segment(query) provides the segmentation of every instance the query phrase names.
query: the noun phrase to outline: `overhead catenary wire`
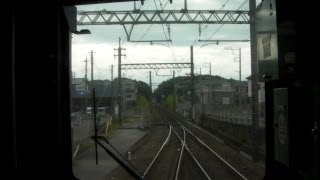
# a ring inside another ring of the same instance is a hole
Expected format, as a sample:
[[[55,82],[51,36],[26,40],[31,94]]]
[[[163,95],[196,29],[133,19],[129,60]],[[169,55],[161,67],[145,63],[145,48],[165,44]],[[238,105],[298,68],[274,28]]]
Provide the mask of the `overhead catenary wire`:
[[[146,32],[145,30],[145,32],[136,43],[133,48],[137,48],[135,47],[139,44],[139,40],[140,42],[149,31],[151,28],[153,24],[150,24],[150,25],[147,30]],[[163,6],[162,11],[166,6],[168,3],[166,3],[164,7]],[[154,18],[156,19],[159,17],[157,16]],[[168,1],[169,3],[169,0]]]
[[[122,43],[121,41],[121,46],[123,46],[127,40],[127,36],[125,33],[125,38],[124,36]],[[140,2],[140,5],[138,9],[140,9],[142,5]],[[137,18],[138,14],[136,14],[135,19]],[[130,25],[133,26],[135,25]],[[135,3],[135,2],[134,1],[134,3]],[[133,27],[132,26],[132,28],[133,28]]]
[[[197,44],[197,40],[200,38],[200,34],[198,34],[198,35],[195,39],[192,44],[192,47],[196,42]],[[222,10],[228,2],[230,0],[226,0],[223,4],[219,10]],[[203,31],[208,28],[208,24],[206,24],[206,26],[202,29],[200,30]],[[187,51],[183,58],[182,59],[182,60],[186,58],[185,57],[189,54],[189,51]],[[196,53],[201,48],[197,49],[197,51],[195,51],[194,56]],[[225,24],[223,24],[217,29],[219,29]],[[208,20],[211,20],[212,16],[211,18]],[[214,35],[216,33],[215,31]]]
[[[225,24],[224,23],[222,24],[221,25],[208,39],[209,40],[222,28]],[[240,7],[236,9],[238,10],[248,1],[246,0],[239,6]],[[195,51],[194,55],[200,50],[202,46],[201,46]],[[230,0],[227,0],[221,8],[220,10],[222,10],[222,8],[224,8],[226,3]],[[202,45],[203,45],[206,43],[204,42]]]
[[[175,54],[172,43],[167,42],[170,48],[171,54],[172,55],[174,60],[176,60]],[[163,8],[162,6],[162,2],[163,1],[159,0],[162,11],[168,3],[170,1],[168,0],[164,6]],[[166,39],[168,39],[166,32],[162,24],[162,29]],[[225,6],[229,1],[230,0],[226,0],[225,2],[220,9],[220,10],[224,8]],[[214,34],[211,35],[209,39],[217,33],[221,28],[222,27],[219,27]],[[144,33],[143,38],[146,35],[151,28],[152,24],[151,25],[148,30]],[[242,8],[243,6],[247,1],[248,0],[245,0],[238,9]],[[208,23],[207,25],[201,30],[206,30],[208,27]],[[127,37],[126,37],[124,38],[123,39],[122,44],[124,44]],[[155,0],[154,1],[154,2],[157,7],[157,11],[158,9],[158,7]],[[195,54],[197,53],[199,49],[194,53]],[[197,42],[192,43],[194,44]],[[137,42],[136,47],[138,44]],[[141,3],[140,6],[141,8]],[[150,3],[149,4],[150,6]]]
[[[239,9],[243,7],[242,6],[248,1],[246,0],[240,5],[240,7],[236,10],[241,10]]]
[[[124,39],[123,37],[123,40],[121,44],[122,47],[125,43],[126,41],[127,43],[126,39],[127,41],[127,37],[126,34]],[[149,3],[147,7],[144,9],[148,9],[150,7],[151,3]],[[147,32],[145,32],[142,38],[139,39],[140,42],[141,40],[145,35]],[[142,4],[141,3],[138,9],[141,9]],[[138,42],[137,42],[133,48],[135,48],[138,44]],[[152,25],[152,23],[149,27],[150,28],[146,31],[149,31]],[[135,20],[137,18],[138,14],[135,16]]]
[[[173,59],[176,63],[176,58],[174,50],[173,51],[172,43],[167,42],[167,43],[170,48],[170,51]],[[168,31],[169,38],[167,38],[166,31],[164,29],[163,24],[161,24],[163,32],[167,41],[168,40],[170,39],[170,35]],[[155,0],[154,1],[155,5],[157,10],[158,10]],[[162,4],[160,0],[159,0],[160,4],[161,8],[162,6]],[[165,6],[161,9],[163,10],[165,7]],[[168,0],[166,4],[170,1]]]

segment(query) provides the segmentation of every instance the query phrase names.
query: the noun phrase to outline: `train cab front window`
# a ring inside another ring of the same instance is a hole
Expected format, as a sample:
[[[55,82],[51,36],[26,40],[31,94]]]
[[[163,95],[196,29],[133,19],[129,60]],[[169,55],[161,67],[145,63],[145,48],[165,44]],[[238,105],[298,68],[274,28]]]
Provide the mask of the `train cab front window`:
[[[90,30],[90,35],[72,33],[72,59],[71,112],[77,115],[70,120],[80,122],[78,126],[72,126],[73,158],[73,174],[80,179],[160,179],[218,179],[262,179],[264,175],[266,154],[265,145],[265,95],[264,82],[257,79],[252,67],[252,49],[250,31],[249,2],[245,0],[215,1],[199,1],[194,0],[182,1],[153,0],[143,2],[128,2],[85,5],[77,6],[77,28]],[[269,48],[261,48],[267,51],[262,57],[275,53],[271,42]]]

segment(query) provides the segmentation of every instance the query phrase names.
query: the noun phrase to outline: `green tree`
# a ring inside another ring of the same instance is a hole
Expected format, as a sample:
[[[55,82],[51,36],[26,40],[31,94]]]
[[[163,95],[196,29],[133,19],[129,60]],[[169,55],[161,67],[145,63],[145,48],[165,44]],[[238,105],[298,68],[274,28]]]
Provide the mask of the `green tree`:
[[[151,96],[151,90],[149,84],[146,83],[142,81],[136,81],[137,85],[137,94],[143,96],[147,99],[150,100]]]
[[[172,95],[168,95],[165,99],[165,103],[166,107],[172,110],[174,109],[174,96]]]
[[[139,95],[136,102],[137,106],[141,108],[141,121],[140,128],[143,129],[144,129],[144,108],[148,107],[149,105],[149,103],[145,97],[140,95],[140,97]]]
[[[138,96],[136,103],[137,101],[137,106],[140,107],[145,108],[149,106],[149,102],[145,97],[140,95],[141,96]]]
[[[162,102],[163,98],[161,97],[166,97],[173,93],[173,82],[176,84],[183,84],[183,89],[179,88],[177,88],[177,99],[181,100],[183,99],[189,101],[190,101],[191,97],[190,98],[191,92],[191,77],[189,76],[179,76],[174,78],[172,78],[166,81],[162,82],[154,92],[153,94],[157,101],[158,102]],[[195,82],[205,81],[210,82],[211,85],[220,85],[225,82],[228,82],[232,84],[236,83],[237,81],[233,79],[226,79],[222,77],[218,76],[204,75],[198,75],[196,76],[195,77]],[[180,96],[185,96],[181,98],[180,97]]]

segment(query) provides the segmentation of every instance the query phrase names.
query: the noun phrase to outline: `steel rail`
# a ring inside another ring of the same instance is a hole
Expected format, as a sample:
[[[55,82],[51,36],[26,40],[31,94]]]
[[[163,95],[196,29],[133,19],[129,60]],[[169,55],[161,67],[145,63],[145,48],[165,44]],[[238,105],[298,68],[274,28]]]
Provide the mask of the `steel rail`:
[[[184,152],[184,148],[186,143],[186,134],[185,129],[183,129],[184,137],[183,136],[183,141],[180,154],[178,163],[176,171],[175,180],[178,180],[178,175],[180,171],[180,166],[182,158],[183,152]]]
[[[230,168],[238,175],[242,178],[242,179],[247,180],[247,178],[237,170],[225,160],[217,153],[213,150],[205,143],[194,134],[192,132],[179,122],[178,121],[176,122],[180,125],[193,136],[196,140],[210,151],[224,163]]]
[[[192,158],[196,163],[203,173],[204,173],[208,180],[212,180],[212,178],[210,178],[210,177],[198,161],[188,147],[185,143],[181,138],[178,133],[173,129],[175,128],[172,128],[172,130],[176,135],[178,138],[184,145],[187,151],[188,151]]]
[[[73,158],[75,158],[79,149],[80,145],[81,144],[78,144],[76,149],[73,155]]]
[[[152,166],[162,150],[163,150],[163,148],[169,140],[169,139],[171,135],[172,129],[173,129],[171,125],[170,126],[169,133],[166,139],[162,145],[158,152],[149,165],[145,171],[142,176],[142,180],[144,178]]]

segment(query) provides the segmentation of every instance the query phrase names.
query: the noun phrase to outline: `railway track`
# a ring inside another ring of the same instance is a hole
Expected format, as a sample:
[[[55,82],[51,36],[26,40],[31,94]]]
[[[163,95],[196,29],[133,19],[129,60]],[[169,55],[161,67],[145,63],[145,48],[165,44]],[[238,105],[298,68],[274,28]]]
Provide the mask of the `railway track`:
[[[160,108],[156,108],[160,116],[166,120],[167,126],[169,128],[169,132],[160,149],[148,167],[143,176],[143,179],[171,179],[180,180],[193,179],[224,180],[226,179],[244,180],[248,179],[220,156],[203,140],[197,135],[199,132],[195,133],[191,128],[187,127],[179,121],[175,115],[168,111]]]
[[[139,170],[141,179],[164,180],[178,180],[199,179],[222,180],[233,180],[260,179],[255,173],[256,168],[250,164],[250,166],[246,166],[247,161],[241,160],[238,152],[230,150],[231,149],[215,139],[216,137],[187,121],[184,121],[180,116],[157,106],[153,112],[153,124],[150,128],[150,139],[134,153],[131,163]],[[126,174],[123,170],[119,169],[110,174],[110,177],[115,177],[115,179],[132,179],[129,174],[125,175]]]

